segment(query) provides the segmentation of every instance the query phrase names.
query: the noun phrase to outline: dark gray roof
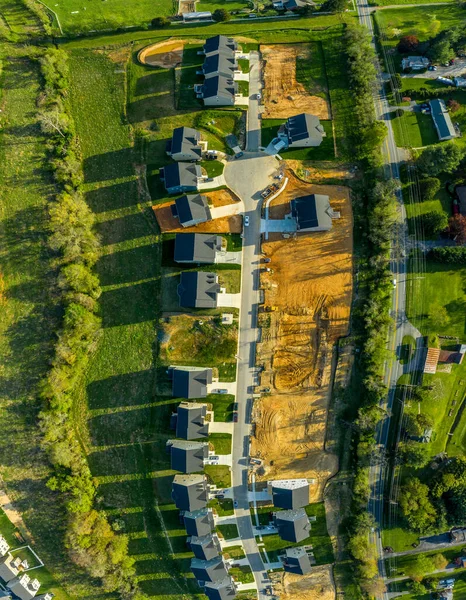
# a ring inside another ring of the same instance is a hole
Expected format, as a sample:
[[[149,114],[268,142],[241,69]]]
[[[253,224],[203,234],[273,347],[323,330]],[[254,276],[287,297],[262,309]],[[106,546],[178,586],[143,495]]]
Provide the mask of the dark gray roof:
[[[214,74],[222,75],[225,77],[232,79],[236,70],[238,69],[237,61],[233,52],[219,51],[206,57],[203,66],[203,71],[206,76]]]
[[[183,162],[175,162],[166,166],[161,169],[165,187],[167,190],[178,187],[189,188],[197,188],[198,184],[198,178],[202,177],[201,169],[198,164]]]
[[[205,422],[205,418],[207,410],[207,405],[198,403],[183,402],[177,407],[176,422],[176,437],[191,440],[207,437],[208,433],[209,424]]]
[[[186,473],[194,473],[201,472],[204,467],[204,459],[208,457],[209,448],[208,443],[202,442],[197,442],[182,440],[168,440],[166,444],[167,449],[170,453],[171,461],[171,469]]]
[[[272,482],[272,493],[274,506],[285,509],[294,509],[301,508],[309,504],[309,485],[307,480],[300,479],[302,480],[281,480]]]
[[[298,230],[303,230],[311,228],[320,227],[330,229],[332,225],[332,219],[329,213],[330,205],[328,196],[317,194],[310,195],[296,198],[291,201],[292,216],[296,219]]]
[[[212,219],[211,212],[208,204],[208,200],[206,196],[198,194],[192,195],[184,195],[176,199],[175,203],[177,215],[181,224],[188,223],[192,221],[199,223],[208,221]]]
[[[295,510],[288,510],[277,512],[275,515],[275,523],[279,531],[279,535],[283,540],[293,542],[300,542],[309,537],[311,528],[308,517],[304,509],[302,508]]]
[[[177,289],[179,298],[180,307],[203,308],[217,308],[217,296],[220,291],[220,286],[217,281],[217,274],[210,272],[202,272],[191,271],[187,272],[182,272],[180,278],[180,282]]]
[[[204,589],[204,593],[207,595],[210,600],[228,600],[233,598],[236,596],[236,592],[235,585],[231,577],[229,577],[217,582],[207,582]]]
[[[181,153],[191,155],[193,160],[200,160],[202,156],[202,149],[199,143],[201,137],[200,132],[192,128],[186,127],[178,127],[173,130],[171,145],[171,153],[174,154]]]
[[[440,99],[435,99],[430,101],[431,113],[440,140],[455,137],[456,133],[444,100]]]
[[[309,557],[305,549],[299,547],[297,548],[290,548],[286,550],[286,556],[284,564],[284,571],[302,575],[309,573],[311,570],[311,565]]]
[[[205,80],[202,86],[202,94],[203,98],[217,97],[217,96],[229,100],[237,94],[238,90],[237,82],[230,78],[222,75],[218,75],[205,79]]]
[[[290,143],[295,142],[309,138],[316,138],[321,140],[323,132],[323,128],[318,117],[307,113],[303,113],[289,118],[286,123],[286,129]]]
[[[172,392],[174,397],[195,398],[199,398],[206,397],[207,393],[207,384],[212,383],[212,368],[181,366],[170,366],[168,370],[172,378]]]
[[[208,560],[208,561],[195,558],[191,559],[191,570],[198,581],[208,581],[215,582],[220,581],[226,578],[228,574],[225,564],[221,556]]]
[[[196,536],[192,536],[188,538],[188,543],[191,550],[194,554],[196,558],[203,560],[210,560],[219,556],[221,548],[217,535],[208,534],[200,537]]]
[[[177,262],[192,262],[212,264],[215,262],[216,253],[221,250],[221,237],[216,235],[191,233],[178,233],[175,238],[175,245],[174,260]]]
[[[200,474],[193,475],[175,475],[172,485],[172,497],[176,505],[179,510],[192,511],[205,508],[207,504],[208,494],[208,487],[205,476]]]
[[[205,53],[207,54],[221,50],[226,50],[233,51],[237,50],[237,44],[235,40],[226,36],[218,35],[207,39],[203,47]]]
[[[203,536],[212,532],[214,527],[214,522],[212,510],[207,508],[193,511],[186,511],[182,514],[185,528],[188,535],[199,536]]]

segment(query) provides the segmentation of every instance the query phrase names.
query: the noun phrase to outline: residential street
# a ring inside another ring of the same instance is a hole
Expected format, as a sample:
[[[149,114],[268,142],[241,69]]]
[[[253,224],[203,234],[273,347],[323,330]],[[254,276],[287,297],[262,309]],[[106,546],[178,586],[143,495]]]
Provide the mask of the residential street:
[[[257,98],[257,94],[261,92],[260,53],[254,51],[250,53],[249,94],[249,105],[247,123],[247,135],[246,150],[249,152],[257,152],[260,146],[261,132],[261,122],[259,116],[260,106],[260,102]]]
[[[246,153],[241,159],[232,159],[225,168],[225,177],[228,185],[244,202],[244,214],[249,216],[249,226],[244,227],[240,317],[237,374],[237,383],[238,421],[233,427],[232,472],[233,495],[237,503],[235,511],[239,533],[257,585],[259,597],[264,596],[268,578],[255,538],[250,515],[248,489],[249,443],[252,401],[251,395],[254,382],[256,342],[258,338],[257,319],[259,296],[260,230],[260,192],[268,183],[277,166],[276,159],[267,155],[256,153]],[[257,143],[261,142],[258,136]]]

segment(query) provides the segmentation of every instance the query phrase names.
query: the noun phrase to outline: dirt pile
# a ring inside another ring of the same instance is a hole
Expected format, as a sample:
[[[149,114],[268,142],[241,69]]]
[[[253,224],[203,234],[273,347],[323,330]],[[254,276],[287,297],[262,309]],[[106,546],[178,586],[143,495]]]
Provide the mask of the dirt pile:
[[[261,286],[264,291],[264,305],[259,316],[262,337],[257,350],[257,362],[264,367],[261,376],[261,389],[270,388],[270,395],[263,396],[255,405],[255,436],[252,441],[252,452],[264,458],[264,473],[258,474],[260,479],[298,477],[315,478],[315,484],[311,485],[312,501],[320,500],[326,480],[338,469],[337,457],[324,449],[334,345],[337,339],[347,334],[352,290],[352,215],[348,189],[340,186],[316,186],[301,181],[288,171],[289,182],[283,193],[271,202],[270,218],[281,218],[291,212],[290,199],[315,193],[328,195],[333,209],[340,212],[340,218],[333,221],[332,229],[328,232],[304,233],[286,239],[280,234],[270,234],[269,239],[263,241],[262,249],[269,261],[266,266],[271,270],[261,272]]]
[[[330,119],[329,107],[326,99],[316,95],[310,95],[303,84],[296,80],[296,63],[297,59],[313,60],[309,46],[302,44],[298,46],[281,44],[277,45],[261,46],[261,51],[264,62],[264,100],[265,110],[262,118],[286,118],[304,112],[308,112],[326,120]]]
[[[277,584],[274,588],[275,592],[281,600],[317,600],[335,600],[336,595],[332,571],[330,564],[325,566],[313,567],[311,572],[305,576],[287,573],[284,573],[281,584]]]
[[[168,69],[173,68],[178,64],[182,62],[183,50],[186,41],[182,40],[171,40],[164,42],[153,44],[142,49],[138,54],[138,59],[142,64],[154,67],[159,67]]]

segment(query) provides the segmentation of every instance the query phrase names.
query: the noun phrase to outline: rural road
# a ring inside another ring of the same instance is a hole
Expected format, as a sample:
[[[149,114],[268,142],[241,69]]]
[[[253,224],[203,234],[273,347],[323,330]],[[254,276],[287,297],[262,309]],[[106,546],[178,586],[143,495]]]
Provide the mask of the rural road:
[[[261,199],[260,192],[269,182],[278,165],[276,159],[262,153],[245,152],[243,158],[230,160],[225,167],[225,176],[228,186],[241,198],[244,205],[244,214],[249,216],[249,226],[244,227],[242,262],[241,287],[242,292],[239,325],[236,399],[238,403],[238,420],[233,429],[232,470],[233,497],[236,502],[235,515],[244,550],[254,575],[259,598],[265,597],[266,588],[270,581],[255,539],[250,513],[248,495],[249,440],[251,423],[252,393],[254,384],[256,344],[258,337],[257,318],[259,295]],[[260,129],[258,141],[260,144]]]

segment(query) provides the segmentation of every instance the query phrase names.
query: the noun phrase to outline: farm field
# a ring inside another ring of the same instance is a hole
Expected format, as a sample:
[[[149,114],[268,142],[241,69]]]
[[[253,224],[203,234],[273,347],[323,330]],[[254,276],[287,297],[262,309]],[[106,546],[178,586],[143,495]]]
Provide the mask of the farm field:
[[[104,54],[74,51],[71,55],[71,102],[84,160],[86,199],[98,218],[98,230],[102,239],[102,255],[97,265],[103,289],[101,300],[103,335],[75,394],[75,419],[92,471],[98,482],[102,505],[113,521],[118,519],[123,531],[129,535],[129,553],[136,561],[135,565],[142,591],[149,596],[155,594],[163,599],[187,594],[197,598],[197,587],[189,571],[189,560],[177,511],[171,502],[170,493],[172,474],[164,445],[170,434],[168,427],[169,419],[177,401],[156,396],[157,366],[153,358],[157,332],[160,262],[160,239],[150,218],[150,198],[138,184],[131,129],[120,119],[125,103],[122,64],[113,62]],[[93,129],[87,127],[90,113],[93,119]]]
[[[300,180],[288,170],[289,183],[285,190],[270,203],[270,219],[280,219],[290,212],[290,199],[313,193],[328,194],[332,208],[341,213],[341,219],[333,221],[332,231],[303,234],[285,241],[280,234],[269,234],[269,239],[263,241],[262,250],[271,260],[271,272],[261,274],[261,285],[265,294],[265,312],[261,313],[259,322],[262,327],[262,340],[257,349],[257,364],[264,366],[260,384],[271,388],[271,394],[263,397],[255,409],[256,433],[252,440],[252,454],[265,460],[265,472],[260,479],[304,477],[316,479],[316,485],[311,487],[312,501],[320,500],[325,482],[338,468],[336,456],[323,450],[328,406],[330,364],[327,358],[336,340],[347,332],[352,290],[352,213],[348,188],[337,186],[314,186]],[[303,264],[312,265],[303,272]]]
[[[44,592],[51,590],[58,600],[70,600],[66,590],[73,596],[86,596],[91,589],[92,582],[84,575],[77,581],[65,547],[65,511],[60,499],[45,485],[52,472],[47,458],[41,447],[40,431],[37,425],[37,414],[40,409],[38,383],[48,369],[57,314],[50,292],[54,284],[50,256],[46,246],[47,210],[54,188],[44,164],[46,160],[45,142],[36,119],[36,99],[40,91],[40,76],[36,62],[12,55],[3,65],[0,81],[2,111],[0,117],[0,233],[1,241],[0,306],[0,352],[2,359],[0,386],[1,407],[0,414],[2,424],[0,442],[2,488],[9,496],[22,518],[18,523],[26,543],[34,543],[34,548],[46,566],[36,571]],[[14,548],[22,545],[13,536],[15,529],[2,510],[0,516],[0,531]],[[19,29],[24,26],[22,10],[17,6],[16,23]]]

